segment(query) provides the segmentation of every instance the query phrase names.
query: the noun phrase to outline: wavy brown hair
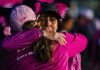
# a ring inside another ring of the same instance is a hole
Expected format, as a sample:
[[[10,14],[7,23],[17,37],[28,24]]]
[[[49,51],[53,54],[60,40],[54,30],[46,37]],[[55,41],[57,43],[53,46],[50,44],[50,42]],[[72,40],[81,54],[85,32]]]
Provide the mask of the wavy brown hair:
[[[52,41],[49,39],[43,36],[43,38],[42,36],[40,40],[36,42],[31,45],[32,49],[33,53],[34,51],[35,58],[39,61],[43,62],[47,62],[51,59],[52,55],[51,44],[52,46]]]

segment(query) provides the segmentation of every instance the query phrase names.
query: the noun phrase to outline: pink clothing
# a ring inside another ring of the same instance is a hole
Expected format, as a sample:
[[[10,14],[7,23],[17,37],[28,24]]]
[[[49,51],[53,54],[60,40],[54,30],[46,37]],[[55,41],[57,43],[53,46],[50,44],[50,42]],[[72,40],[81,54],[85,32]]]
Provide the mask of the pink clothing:
[[[0,0],[0,6],[7,8],[11,8],[17,4],[22,4],[22,1],[24,0]]]
[[[62,3],[56,3],[56,5],[58,12],[62,18],[64,18],[66,13],[68,10],[68,6],[66,4]]]
[[[5,63],[4,64],[4,69],[2,70],[68,70],[68,62],[69,58],[81,52],[85,49],[87,44],[87,40],[85,36],[75,33],[77,34],[73,35],[69,33],[65,33],[66,38],[67,42],[68,43],[64,46],[61,45],[57,42],[54,43],[53,54],[50,62],[44,63],[40,62],[35,59],[34,58],[34,52],[32,52],[30,46],[33,43],[31,42],[38,41],[42,36],[42,31],[38,29],[32,29],[30,30],[17,33],[14,35],[13,35],[6,37],[2,43],[4,50],[7,52],[6,55],[4,59]]]
[[[55,1],[53,0],[38,0],[41,2],[53,3]]]
[[[81,67],[81,55],[79,54],[74,55],[76,56],[71,57],[68,61],[69,66],[69,70],[82,70]]]
[[[81,67],[81,54],[79,53],[73,56],[74,57],[69,58],[68,63],[68,70],[82,70]],[[62,30],[62,32],[66,32],[68,31]]]

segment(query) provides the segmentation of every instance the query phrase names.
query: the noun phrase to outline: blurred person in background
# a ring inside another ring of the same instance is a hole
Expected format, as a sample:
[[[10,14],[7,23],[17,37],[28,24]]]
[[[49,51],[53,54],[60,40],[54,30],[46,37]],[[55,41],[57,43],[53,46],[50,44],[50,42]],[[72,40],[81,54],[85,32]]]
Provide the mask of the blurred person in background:
[[[74,25],[74,20],[69,13],[66,13],[64,18],[62,18],[61,31],[64,32],[71,32],[72,29]]]
[[[92,68],[94,70],[100,70],[100,14],[97,13],[96,17],[95,18],[95,23],[96,31],[93,36],[92,50],[91,53],[90,68]]]

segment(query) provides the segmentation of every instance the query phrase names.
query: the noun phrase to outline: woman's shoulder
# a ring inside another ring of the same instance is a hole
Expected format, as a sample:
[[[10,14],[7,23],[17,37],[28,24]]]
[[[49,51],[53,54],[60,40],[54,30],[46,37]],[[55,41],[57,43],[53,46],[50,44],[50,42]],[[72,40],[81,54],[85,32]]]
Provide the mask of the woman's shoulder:
[[[66,36],[66,38],[72,39],[73,37],[73,39],[77,37],[85,39],[87,39],[86,36],[80,33],[74,33],[64,32],[60,32]]]

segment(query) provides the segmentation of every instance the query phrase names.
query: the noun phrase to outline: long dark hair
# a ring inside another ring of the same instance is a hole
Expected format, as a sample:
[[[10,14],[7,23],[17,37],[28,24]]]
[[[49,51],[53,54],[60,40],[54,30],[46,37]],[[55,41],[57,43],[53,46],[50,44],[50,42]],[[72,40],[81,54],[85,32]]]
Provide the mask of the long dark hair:
[[[52,48],[51,50],[52,46],[51,48],[52,44],[52,41],[49,39],[43,36],[43,38],[42,36],[40,40],[36,42],[31,45],[32,49],[32,50],[34,53],[36,59],[41,62],[47,62],[51,59],[52,55]]]

